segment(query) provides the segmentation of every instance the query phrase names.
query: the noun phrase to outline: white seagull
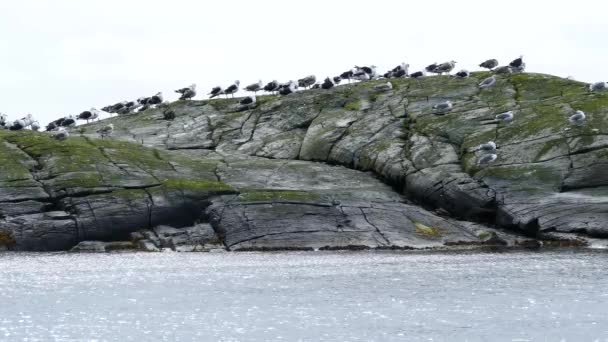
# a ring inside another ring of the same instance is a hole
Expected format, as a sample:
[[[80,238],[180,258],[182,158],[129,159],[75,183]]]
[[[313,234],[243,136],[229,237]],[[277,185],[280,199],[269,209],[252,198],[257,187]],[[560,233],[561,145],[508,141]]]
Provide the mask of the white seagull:
[[[487,88],[495,84],[497,80],[495,76],[493,75],[485,79],[480,83],[479,82],[479,87],[483,89],[486,88]]]

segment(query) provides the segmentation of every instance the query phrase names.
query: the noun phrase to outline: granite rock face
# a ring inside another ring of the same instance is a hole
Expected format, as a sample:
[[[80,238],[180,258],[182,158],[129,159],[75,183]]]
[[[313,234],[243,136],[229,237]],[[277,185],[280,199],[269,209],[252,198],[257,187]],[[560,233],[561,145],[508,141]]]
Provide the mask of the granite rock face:
[[[604,238],[608,235],[608,93],[589,93],[584,83],[538,74],[499,75],[496,85],[482,91],[475,85],[489,74],[476,72],[470,79],[457,79],[446,76],[393,80],[393,91],[377,92],[372,89],[379,81],[339,86],[330,90],[308,90],[285,96],[259,96],[256,109],[240,110],[237,99],[216,99],[209,101],[179,101],[168,105],[176,118],[165,121],[164,107],[93,123],[74,130],[72,138],[58,143],[42,133],[0,131],[0,245],[19,250],[66,250],[85,240],[129,240],[131,233],[146,230],[154,233],[138,242],[151,248],[204,249],[206,243],[232,250],[265,249],[368,248],[418,248],[476,244],[512,244],[522,239],[492,228],[500,228],[540,240]],[[490,140],[496,141],[498,160],[487,166],[476,165],[482,153],[475,147]],[[110,120],[116,128],[111,139],[100,140],[92,133]],[[573,127],[566,118],[579,108],[587,113],[587,123]],[[432,105],[450,99],[455,107],[446,115],[434,115]],[[510,124],[495,121],[494,115],[513,110],[516,119]],[[199,225],[210,226],[215,236],[192,232]],[[157,230],[165,224],[169,236]]]

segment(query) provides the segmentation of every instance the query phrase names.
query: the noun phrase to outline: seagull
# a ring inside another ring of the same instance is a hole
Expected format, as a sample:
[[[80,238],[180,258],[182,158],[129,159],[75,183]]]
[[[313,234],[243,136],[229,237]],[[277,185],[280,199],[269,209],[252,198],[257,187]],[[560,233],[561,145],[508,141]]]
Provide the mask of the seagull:
[[[575,124],[579,125],[584,123],[586,119],[586,116],[584,112],[580,110],[577,110],[574,115],[570,116],[568,119],[569,122]]]
[[[470,72],[464,69],[455,74],[456,77],[461,78],[468,78],[470,76]]]
[[[122,115],[131,113],[141,106],[140,103],[139,104],[137,100],[133,101],[123,101],[122,103],[122,107],[116,111],[117,114]],[[147,101],[147,105],[149,105],[153,104],[152,101],[152,97]],[[162,94],[161,96],[161,103],[162,101]],[[159,92],[157,95],[160,94]]]
[[[495,84],[497,80],[495,76],[493,75],[485,79],[480,83],[479,82],[479,87],[483,89],[486,88],[488,88]]]
[[[453,106],[452,102],[448,100],[449,101],[447,101],[440,103],[437,104],[432,107],[433,110],[435,110],[437,115],[443,115],[443,113],[450,111],[453,107]]]
[[[377,76],[376,66],[373,65],[369,67],[366,66],[362,67],[355,66],[352,77],[361,81],[373,79],[377,78],[378,74]]]
[[[591,92],[596,91],[602,91],[607,89],[608,88],[608,84],[605,82],[595,82],[597,83],[590,84],[589,88]]]
[[[7,115],[0,113],[0,127],[3,128],[8,128],[6,127],[7,119]]]
[[[509,66],[501,66],[496,68],[492,71],[497,74],[508,74],[513,73],[513,71],[511,67]]]
[[[494,162],[497,158],[497,154],[488,154],[479,158],[477,162],[478,165],[487,164]]]
[[[316,81],[316,77],[314,75],[310,75],[308,76],[298,80],[298,86],[301,87],[305,88],[307,89],[308,87],[313,85]]]
[[[431,64],[425,67],[425,70],[426,72],[435,73],[436,68],[437,70],[438,64],[436,63],[432,63],[434,64]]]
[[[387,83],[377,85],[373,87],[374,90],[379,91],[387,91],[393,89],[393,86],[391,82],[385,82]]]
[[[162,92],[158,92],[153,96],[151,96],[147,103],[147,104],[151,105],[155,105],[159,104],[163,102],[163,97]],[[138,104],[136,103],[135,102],[132,106],[128,106],[128,107],[132,107],[134,109],[136,108]]]
[[[255,95],[250,95],[252,96],[247,96],[242,99],[239,103],[242,105],[250,107],[255,105],[257,100]]]
[[[340,78],[343,79],[348,79],[349,83],[352,78],[354,74],[353,69],[346,71],[339,75]]]
[[[329,89],[334,87],[335,85],[335,84],[331,78],[327,77],[324,81],[320,86],[323,89]]]
[[[361,81],[370,80],[371,78],[372,73],[376,72],[375,71],[372,67],[361,67],[355,66],[352,71],[352,75],[351,78]]]
[[[507,122],[512,122],[514,115],[512,111],[509,111],[504,113],[496,115],[494,119],[502,121]]]
[[[499,64],[497,59],[489,59],[480,64],[479,67],[485,68],[491,70],[496,67],[499,65],[497,64]]]
[[[224,92],[223,91],[221,87],[218,86],[213,88],[212,89],[207,95],[210,95],[210,99],[220,95]]]
[[[98,130],[97,131],[97,132],[100,136],[103,139],[108,136],[112,134],[114,127],[112,123],[111,123],[107,125]]]
[[[409,76],[412,78],[416,78],[414,79],[419,78],[425,76],[425,71],[418,71],[413,73]]]
[[[196,84],[193,84],[188,87],[175,90],[175,92],[181,94],[181,95],[178,100],[186,100],[191,99],[196,96]]]
[[[408,76],[408,71],[405,69],[401,69],[399,70],[391,73],[391,77],[393,78],[397,78],[406,77]]]
[[[277,80],[273,80],[264,86],[264,91],[271,92],[273,93],[278,90],[280,85],[279,84]]]
[[[253,96],[248,96],[243,98],[239,103],[243,105],[255,104],[256,103],[256,99],[255,95],[251,95]]]
[[[81,120],[85,120],[88,122],[87,123],[91,120],[97,119],[99,116],[99,112],[97,109],[93,108],[92,108],[88,111],[84,111],[78,115],[77,119]]]
[[[16,120],[9,126],[9,130],[16,131],[23,129],[27,126],[26,123],[26,122],[23,118],[21,119]]]
[[[453,61],[446,62],[441,64],[437,66],[433,72],[436,73],[443,74],[444,72],[448,73],[452,71],[455,66],[455,64],[458,62],[451,60]]]
[[[520,57],[512,61],[509,65],[511,67],[515,68],[519,68],[523,65],[524,65],[523,59],[523,55],[520,55]]]
[[[292,93],[296,91],[297,89],[297,83],[292,80],[290,80],[290,81],[280,86],[279,93],[281,95],[287,95]]]
[[[352,78],[356,80],[363,81],[370,80],[370,75],[365,72],[361,69],[355,72],[354,71]]]
[[[520,66],[516,67],[511,67],[511,72],[514,73],[523,73],[525,71],[526,65],[527,64],[523,63]]]
[[[68,138],[69,136],[69,132],[63,127],[59,127],[57,131],[54,133],[52,135],[53,138],[59,140],[64,140]]]
[[[240,82],[241,81],[237,80],[233,84],[226,88],[223,93],[227,96],[227,95],[231,95],[231,97],[234,97],[234,93],[238,92],[239,88]]]
[[[68,127],[75,126],[77,118],[76,117],[72,115],[67,115],[63,120],[60,125],[62,127]]]
[[[125,101],[121,102],[120,102],[113,105],[107,106],[101,109],[109,113],[117,113],[122,109],[123,109],[125,105],[128,102]]]
[[[14,121],[12,125],[8,128],[11,130],[20,130],[25,128],[29,126],[34,122],[33,118],[31,114],[27,114],[26,116],[20,119]]]
[[[480,150],[490,152],[496,151],[496,143],[493,141],[488,141],[488,142],[481,144],[478,146],[477,146],[476,150]]]
[[[253,92],[254,92],[255,95],[259,90],[263,89],[263,84],[261,80],[260,79],[258,83],[254,83],[249,85],[244,88],[246,91]]]
[[[49,123],[46,127],[46,131],[50,131],[55,130],[59,127],[60,127],[63,122],[66,119],[64,118],[60,118]]]
[[[390,74],[388,78],[395,77],[393,78],[406,77],[409,75],[409,64],[405,63],[403,63],[389,71]]]

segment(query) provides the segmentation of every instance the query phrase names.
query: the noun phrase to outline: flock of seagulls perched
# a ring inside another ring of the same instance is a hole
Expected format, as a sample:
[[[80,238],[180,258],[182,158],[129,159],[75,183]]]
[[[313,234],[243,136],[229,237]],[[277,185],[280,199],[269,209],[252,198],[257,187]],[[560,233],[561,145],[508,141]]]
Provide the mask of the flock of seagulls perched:
[[[334,77],[327,77],[321,82],[317,82],[316,75],[310,75],[297,80],[293,80],[283,83],[274,80],[265,84],[260,80],[256,83],[245,86],[244,90],[253,94],[242,98],[239,102],[243,109],[249,109],[255,107],[257,100],[256,96],[258,92],[263,91],[273,94],[286,95],[296,92],[298,88],[311,89],[331,89],[346,79],[348,82],[400,78],[411,78],[415,79],[425,77],[429,74],[450,74],[455,68],[457,62],[452,60],[444,63],[433,63],[418,71],[409,73],[410,64],[402,63],[381,75],[377,71],[376,66],[356,66]],[[68,127],[74,127],[79,119],[89,121],[99,119],[103,112],[111,114],[123,115],[165,104],[162,91],[151,96],[139,98],[131,101],[122,101],[99,109],[94,108],[84,111],[77,115],[69,115],[50,122],[46,127],[46,131],[51,131],[53,137],[59,140],[63,140],[69,137]],[[497,80],[496,74],[515,73],[525,72],[526,65],[522,55],[504,66],[500,66],[497,59],[489,59],[479,64],[479,67],[490,70],[494,73],[477,84],[481,90],[486,89],[496,84]],[[39,123],[29,114],[20,119],[10,122],[5,114],[0,113],[0,129],[19,130],[29,128],[35,131],[40,129]],[[477,161],[478,165],[493,163],[498,158],[496,142],[490,141],[471,149],[473,152],[482,151],[482,155]],[[213,87],[208,94],[210,99],[223,95],[233,97],[240,89],[240,81],[237,80],[225,87],[219,86]],[[197,95],[196,83],[187,87],[174,90],[180,95],[178,100],[190,100]],[[432,106],[433,115],[446,115],[455,107],[451,101],[445,101]],[[566,120],[575,125],[583,125],[586,119],[585,112],[578,110]],[[495,116],[496,123],[510,123],[515,119],[512,110]],[[608,90],[608,82],[597,82],[589,85],[589,91],[594,92]],[[112,124],[108,124],[97,131],[102,139],[110,136],[114,128]],[[376,91],[387,91],[393,88],[392,82],[388,81],[372,87]],[[470,78],[470,71],[463,69],[456,72],[451,76],[458,78]]]

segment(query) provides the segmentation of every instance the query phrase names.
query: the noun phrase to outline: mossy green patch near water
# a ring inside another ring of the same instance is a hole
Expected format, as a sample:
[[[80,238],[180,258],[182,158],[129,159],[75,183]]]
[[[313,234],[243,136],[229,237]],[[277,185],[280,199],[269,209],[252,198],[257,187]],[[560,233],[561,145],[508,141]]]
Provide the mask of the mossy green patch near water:
[[[432,227],[430,227],[419,222],[414,222],[415,230],[416,233],[421,235],[427,238],[440,238],[442,234],[441,233],[439,229]]]

